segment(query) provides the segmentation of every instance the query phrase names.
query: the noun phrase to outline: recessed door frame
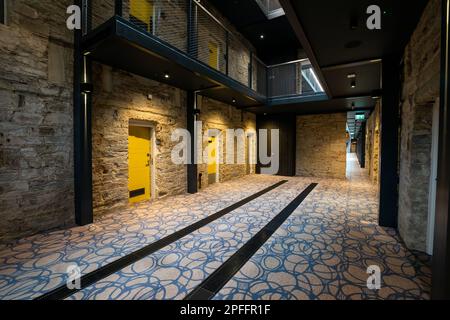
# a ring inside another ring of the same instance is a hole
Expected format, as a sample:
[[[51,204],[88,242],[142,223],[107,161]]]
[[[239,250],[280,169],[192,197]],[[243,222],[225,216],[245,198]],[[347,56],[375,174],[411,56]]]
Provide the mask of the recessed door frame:
[[[140,127],[149,128],[150,132],[150,138],[151,150],[150,155],[151,159],[150,166],[150,189],[151,191],[150,200],[154,200],[158,198],[156,191],[156,157],[157,153],[156,136],[156,125],[149,121],[143,120],[139,120],[129,119],[129,126],[133,126]]]
[[[208,153],[208,166],[209,164],[209,158],[210,154],[209,145],[209,141],[210,137],[215,139],[216,148],[215,152],[216,164],[216,174],[215,183],[220,183],[220,156],[222,149],[222,142],[223,144],[221,130],[217,129],[209,129],[208,136],[208,150],[207,155]],[[207,169],[208,180],[209,178],[209,173]]]
[[[208,65],[212,68],[213,68],[220,71],[220,47],[217,41],[213,40],[214,39],[209,39],[208,42],[208,51],[209,55],[211,55],[210,48],[209,46],[212,45],[216,47],[217,49],[217,55],[215,55],[215,58],[217,62],[217,67],[213,66],[212,67],[209,63],[211,61],[208,61]],[[208,56],[208,60],[210,59],[210,56]]]
[[[250,175],[255,174],[255,170],[256,162],[255,160],[253,164],[251,159],[256,160],[255,156],[257,151],[256,148],[256,132],[250,131],[252,132],[247,132],[246,136],[247,140],[247,164],[249,167],[249,173]]]

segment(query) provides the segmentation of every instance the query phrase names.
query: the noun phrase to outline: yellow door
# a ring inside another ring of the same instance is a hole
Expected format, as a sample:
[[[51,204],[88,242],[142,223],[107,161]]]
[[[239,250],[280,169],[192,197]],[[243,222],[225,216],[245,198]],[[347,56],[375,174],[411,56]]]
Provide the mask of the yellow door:
[[[139,25],[144,28],[151,33],[152,29],[153,19],[153,0],[130,0],[130,13],[131,21]]]
[[[128,143],[129,147],[128,154],[129,176],[128,186],[129,192],[129,202],[134,203],[142,201],[149,200],[151,196],[150,184],[151,172],[150,168],[151,158],[151,146],[150,129],[145,127],[129,126],[129,136]]]
[[[209,66],[210,66],[218,70],[219,68],[219,55],[218,48],[217,44],[214,43],[210,41],[208,44],[209,54]]]
[[[217,167],[217,138],[215,137],[210,137],[208,143],[208,184],[212,184],[216,182]]]

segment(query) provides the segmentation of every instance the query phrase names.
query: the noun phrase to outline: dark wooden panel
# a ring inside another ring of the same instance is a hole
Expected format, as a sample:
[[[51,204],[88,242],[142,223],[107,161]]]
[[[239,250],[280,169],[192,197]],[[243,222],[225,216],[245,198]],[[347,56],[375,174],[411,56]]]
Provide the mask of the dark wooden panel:
[[[365,155],[366,139],[366,124],[367,123],[363,122],[357,138],[357,155],[359,163],[361,168],[365,168],[365,161],[366,153]]]
[[[269,115],[265,116],[263,115],[257,116],[257,129],[280,129],[280,165],[278,175],[283,176],[295,176],[295,162],[296,140],[296,115],[284,114],[282,115]],[[258,161],[257,169],[257,173],[259,173],[262,166]],[[269,152],[271,152],[270,147],[271,142],[269,133],[268,145],[269,143]],[[259,145],[258,147],[258,155],[259,153]]]
[[[195,150],[196,142],[192,141],[191,145],[190,154],[190,164],[187,165],[188,185],[187,187],[188,193],[193,194],[197,193],[199,188],[198,181],[198,168],[196,163],[195,165]],[[187,91],[187,128],[193,140],[195,129],[195,125],[196,117],[195,113],[196,99],[197,98],[196,93],[192,91]]]
[[[399,180],[398,175],[399,141],[399,106],[400,84],[400,59],[395,56],[391,56],[383,58],[383,70],[382,74],[383,82],[383,89],[381,110],[381,150],[380,173],[380,211],[379,222],[380,226],[386,227],[397,228],[398,222],[398,188]]]

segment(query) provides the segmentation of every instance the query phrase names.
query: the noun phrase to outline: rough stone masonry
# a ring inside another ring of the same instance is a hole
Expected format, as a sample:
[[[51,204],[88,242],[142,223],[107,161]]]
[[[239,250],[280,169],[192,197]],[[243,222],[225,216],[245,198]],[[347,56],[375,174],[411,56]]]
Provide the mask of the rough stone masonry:
[[[0,24],[0,114],[0,242],[52,228],[70,225],[74,223],[73,180],[72,83],[73,35],[65,26],[66,8],[72,1],[37,1],[16,0],[8,2],[8,10],[7,25]]]
[[[432,129],[432,107],[438,101],[440,84],[440,0],[431,0],[428,5],[404,53],[404,78],[401,111],[402,122],[401,133],[400,168],[399,205],[398,221],[400,234],[409,248],[421,251],[426,251],[426,245],[431,157]]]
[[[339,113],[337,114],[308,115],[297,117],[297,144],[296,167],[296,175],[300,176],[330,178],[346,178],[346,158],[347,154],[346,149],[346,124],[347,118],[346,113]]]

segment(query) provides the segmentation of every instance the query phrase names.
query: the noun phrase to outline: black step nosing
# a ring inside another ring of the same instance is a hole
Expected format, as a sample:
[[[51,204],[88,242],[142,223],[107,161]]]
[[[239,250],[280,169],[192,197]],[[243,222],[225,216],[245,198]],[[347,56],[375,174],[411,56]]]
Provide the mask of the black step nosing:
[[[213,298],[232,278],[271,237],[292,214],[313,190],[317,187],[318,183],[312,183],[262,229],[225,262],[209,276],[197,287],[185,297],[185,300],[208,300]]]
[[[181,239],[195,231],[201,228],[246,204],[275,189],[290,181],[282,180],[225,208],[209,216],[148,245],[116,260],[85,275],[81,277],[81,289],[70,289],[63,285],[49,292],[34,299],[35,300],[55,300],[64,299],[109,276],[165,247]]]

